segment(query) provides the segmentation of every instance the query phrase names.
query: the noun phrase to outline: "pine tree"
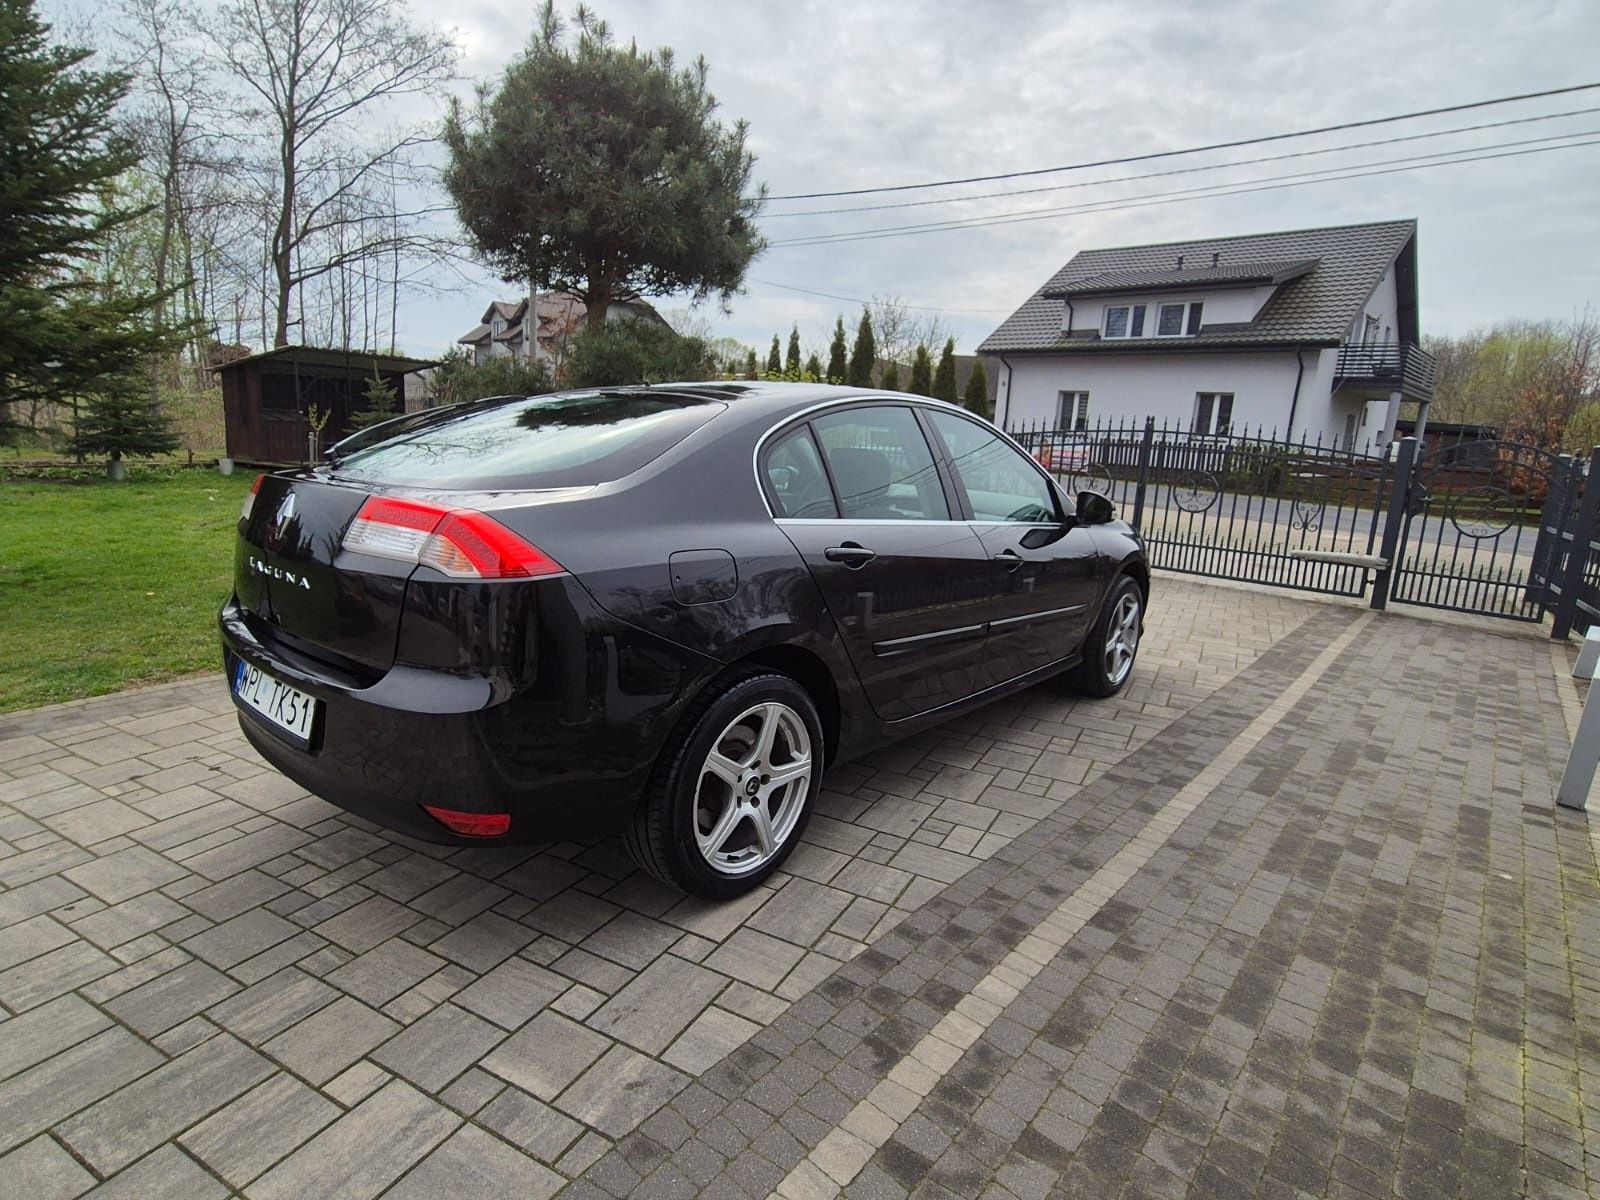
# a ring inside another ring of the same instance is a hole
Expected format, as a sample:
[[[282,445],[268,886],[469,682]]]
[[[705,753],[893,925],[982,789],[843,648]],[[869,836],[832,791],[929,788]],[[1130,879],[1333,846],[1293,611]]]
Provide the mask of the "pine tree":
[[[813,352],[806,360],[804,371],[810,382],[821,382],[823,378],[822,371],[822,365],[817,354]]]
[[[797,377],[801,370],[801,351],[800,340],[797,326],[794,326],[789,337],[785,367],[786,374]]]
[[[962,402],[967,409],[986,418],[992,418],[993,414],[990,405],[988,394],[986,369],[982,358],[977,358],[968,379]]]
[[[910,393],[925,396],[933,396],[931,359],[926,345],[919,344],[916,348],[907,389]]]
[[[959,399],[956,382],[954,338],[947,341],[934,374],[931,394],[936,398],[955,404]]]
[[[830,348],[830,354],[825,381],[832,384],[842,384],[846,381],[848,370],[846,336],[841,315],[836,322],[836,328]]]
[[[890,391],[900,391],[899,365],[891,361],[885,367],[880,385],[883,390]]]
[[[14,402],[84,396],[91,408],[76,432],[80,446],[119,460],[123,454],[159,453],[171,448],[151,388],[151,358],[177,344],[178,335],[158,327],[154,317],[170,294],[104,287],[92,274],[107,237],[148,210],[119,201],[115,181],[139,160],[135,146],[117,131],[117,107],[129,88],[127,74],[87,70],[90,50],[49,45],[49,27],[39,20],[32,0],[0,0],[0,223],[0,419],[0,442],[17,431],[8,411]]]
[[[757,355],[754,349],[750,349],[747,353],[744,370],[744,377],[748,380],[757,380],[759,372]]]
[[[779,336],[774,334],[766,363],[766,370],[769,374],[776,375],[782,373],[782,363]]]
[[[398,415],[398,399],[395,387],[391,381],[378,374],[375,369],[373,378],[367,381],[364,392],[368,407],[351,415],[349,424],[353,430],[361,430],[388,420]]]
[[[864,309],[860,321],[848,368],[848,381],[851,386],[871,387],[876,359],[875,340],[869,311]]]

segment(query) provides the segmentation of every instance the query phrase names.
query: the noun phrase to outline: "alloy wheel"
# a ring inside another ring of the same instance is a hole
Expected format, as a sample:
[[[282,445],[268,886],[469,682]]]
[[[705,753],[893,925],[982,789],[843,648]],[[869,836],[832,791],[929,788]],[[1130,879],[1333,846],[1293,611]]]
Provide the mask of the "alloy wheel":
[[[1113,687],[1118,686],[1126,679],[1132,668],[1140,637],[1140,600],[1136,593],[1129,589],[1117,601],[1109,621],[1104,654],[1104,664],[1107,680]]]
[[[699,773],[694,809],[696,841],[701,855],[709,867],[726,876],[741,876],[758,870],[782,849],[795,828],[808,796],[814,761],[811,737],[804,720],[796,710],[778,701],[764,701],[750,707],[729,723],[717,738]]]

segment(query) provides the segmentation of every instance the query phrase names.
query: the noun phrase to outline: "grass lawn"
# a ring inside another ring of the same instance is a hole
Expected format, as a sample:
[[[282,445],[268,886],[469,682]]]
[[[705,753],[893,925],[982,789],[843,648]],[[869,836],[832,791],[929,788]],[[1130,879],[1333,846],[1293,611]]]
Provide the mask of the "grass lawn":
[[[212,471],[144,469],[134,465],[126,482],[0,482],[0,712],[104,693],[205,669],[221,670],[216,614],[231,589],[235,522],[254,472],[223,477]]]

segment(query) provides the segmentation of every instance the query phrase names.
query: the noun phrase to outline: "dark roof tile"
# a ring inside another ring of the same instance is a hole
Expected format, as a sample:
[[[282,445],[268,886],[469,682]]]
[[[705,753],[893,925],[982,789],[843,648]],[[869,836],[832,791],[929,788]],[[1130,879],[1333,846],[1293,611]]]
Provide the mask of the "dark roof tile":
[[[1340,343],[1365,301],[1415,233],[1415,221],[1403,220],[1368,224],[1079,252],[980,345],[979,352],[1070,350],[1075,353],[1108,348],[1122,351],[1152,343],[1171,349],[1172,339],[1121,339],[1111,342],[1062,333],[1066,302],[1051,295],[1075,290],[1086,281],[1141,274],[1149,278],[1169,278],[1176,273],[1176,255],[1208,264],[1214,252],[1223,267],[1277,272],[1289,265],[1315,260],[1314,268],[1282,283],[1254,321],[1241,330],[1237,324],[1203,329],[1198,337],[1183,339],[1183,344],[1208,346]],[[1154,288],[1164,285],[1146,282],[1139,285]]]

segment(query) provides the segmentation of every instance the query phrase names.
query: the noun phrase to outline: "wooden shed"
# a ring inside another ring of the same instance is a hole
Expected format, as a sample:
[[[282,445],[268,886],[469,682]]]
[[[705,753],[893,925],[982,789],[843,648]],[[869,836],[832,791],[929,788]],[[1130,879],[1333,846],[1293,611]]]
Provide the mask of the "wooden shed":
[[[375,376],[386,380],[395,389],[397,413],[404,409],[405,376],[434,365],[433,361],[365,352],[291,346],[239,358],[218,368],[224,403],[227,456],[239,462],[277,465],[301,463],[307,460],[308,414],[314,405],[319,412],[331,414],[320,438],[324,447],[351,433],[351,416],[369,407],[365,392]]]

